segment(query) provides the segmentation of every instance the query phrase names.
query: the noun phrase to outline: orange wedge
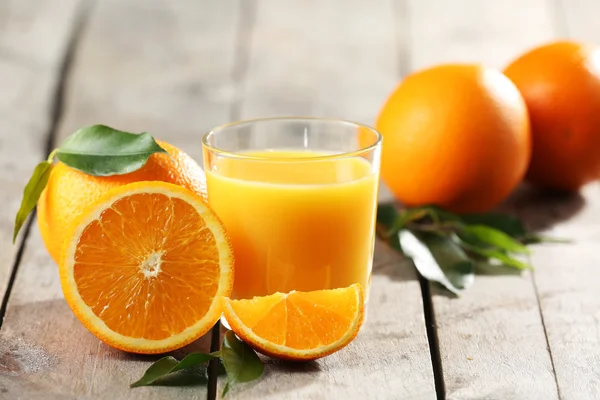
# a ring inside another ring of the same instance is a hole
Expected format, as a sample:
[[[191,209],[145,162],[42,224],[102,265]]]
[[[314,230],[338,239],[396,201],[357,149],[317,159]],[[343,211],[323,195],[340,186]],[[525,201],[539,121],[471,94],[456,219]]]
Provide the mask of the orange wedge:
[[[235,300],[223,298],[224,315],[231,328],[237,336],[260,352],[273,357],[290,360],[312,360],[329,355],[349,344],[356,336],[363,322],[364,310],[363,292],[359,284],[354,284],[346,288],[305,292],[293,291],[287,294],[280,293],[246,300]]]
[[[63,247],[60,268],[60,278],[66,301],[81,322],[97,337],[113,347],[135,353],[161,353],[179,348],[195,340],[210,330],[222,313],[221,297],[231,294],[233,279],[233,255],[227,235],[220,221],[200,196],[176,185],[162,182],[137,182],[113,189],[88,208],[74,224]]]

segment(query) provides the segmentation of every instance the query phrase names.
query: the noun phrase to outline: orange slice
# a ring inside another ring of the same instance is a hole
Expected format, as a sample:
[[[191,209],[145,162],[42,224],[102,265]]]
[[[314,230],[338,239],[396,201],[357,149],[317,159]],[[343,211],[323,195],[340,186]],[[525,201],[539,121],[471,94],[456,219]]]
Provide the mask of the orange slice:
[[[234,300],[223,298],[224,315],[232,330],[244,341],[263,354],[278,358],[292,360],[311,360],[326,356],[346,346],[355,338],[363,322],[364,308],[363,293],[360,284],[354,284],[346,288],[305,292],[293,291],[287,294],[280,293],[246,300]]]
[[[110,191],[86,210],[74,224],[63,248],[60,266],[60,278],[66,301],[81,322],[102,341],[116,348],[137,353],[161,353],[179,348],[195,340],[210,330],[222,313],[221,297],[231,294],[233,279],[233,255],[227,235],[217,216],[199,196],[179,186],[162,182],[138,182],[119,187]]]

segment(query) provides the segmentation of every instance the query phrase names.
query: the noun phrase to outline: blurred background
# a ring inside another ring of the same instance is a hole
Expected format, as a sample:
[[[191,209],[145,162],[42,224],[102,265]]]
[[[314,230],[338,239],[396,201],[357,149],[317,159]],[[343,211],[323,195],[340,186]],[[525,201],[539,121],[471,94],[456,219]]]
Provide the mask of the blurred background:
[[[413,70],[441,62],[479,62],[501,68],[527,48],[561,36],[593,41],[600,39],[596,16],[600,14],[600,2],[591,0],[154,0],[0,0],[0,80],[1,146],[16,136],[30,142],[19,150],[29,154],[52,135],[55,142],[84,124],[103,123],[128,131],[148,131],[160,138],[169,140],[198,158],[200,154],[200,136],[210,127],[237,119],[273,115],[308,115],[338,117],[372,124],[383,102],[403,76]],[[19,161],[19,168],[31,169],[34,163]]]
[[[501,68],[528,48],[563,36],[583,41],[600,41],[600,30],[597,26],[600,4],[597,0],[153,0],[0,0],[0,178],[4,183],[2,223],[11,227],[23,187],[36,163],[67,136],[81,126],[100,123],[131,132],[150,131],[155,137],[171,142],[201,161],[201,135],[212,127],[232,120],[277,115],[306,115],[344,118],[372,125],[386,98],[406,73],[441,62],[478,62]],[[10,228],[1,233],[9,238]]]

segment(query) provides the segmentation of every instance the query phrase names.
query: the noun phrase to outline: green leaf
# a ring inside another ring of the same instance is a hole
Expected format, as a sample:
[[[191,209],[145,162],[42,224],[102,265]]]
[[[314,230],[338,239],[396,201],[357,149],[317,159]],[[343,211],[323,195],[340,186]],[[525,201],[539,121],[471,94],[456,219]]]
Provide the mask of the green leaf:
[[[184,386],[188,387],[193,386],[206,386],[209,382],[206,367],[202,366],[199,366],[190,368],[172,373],[159,378],[150,386],[164,386],[179,387]]]
[[[460,291],[470,286],[474,280],[474,263],[461,248],[461,247],[450,238],[444,235],[406,230],[402,230],[399,234],[400,242],[405,254],[412,259],[417,269],[422,276],[428,280],[438,282],[455,294],[460,294]]]
[[[399,211],[391,204],[379,205],[377,220],[377,234],[395,249],[412,258],[420,274],[426,279],[439,282],[448,289],[457,294],[473,282],[478,263],[485,263],[487,269],[495,274],[502,270],[502,265],[506,268],[504,272],[533,268],[527,263],[512,254],[530,254],[526,244],[547,242],[564,243],[565,241],[541,236],[527,231],[519,219],[513,216],[496,213],[458,215],[448,212],[437,206],[432,205],[406,209]]]
[[[549,237],[528,232],[521,238],[521,242],[526,245],[535,244],[548,243],[567,244],[572,243],[572,240],[560,238]]]
[[[227,395],[230,389],[230,382],[228,381],[227,380],[223,390],[222,395],[223,398]]]
[[[484,213],[480,214],[465,214],[460,216],[463,222],[469,225],[484,225],[503,232],[508,235],[514,238],[520,238],[525,235],[527,232],[521,221],[517,218],[510,215],[498,213]]]
[[[383,204],[378,206],[377,215],[377,233],[380,238],[385,241],[394,249],[400,252],[402,251],[397,234],[390,235],[391,228],[399,217],[399,214],[393,204]]]
[[[25,187],[21,204],[16,216],[13,234],[13,243],[14,243],[19,232],[30,213],[32,212],[35,207],[42,192],[46,186],[52,169],[52,163],[48,161],[42,161],[36,166],[32,175]]]
[[[164,149],[158,145],[152,136],[147,133],[136,134],[119,131],[103,125],[94,125],[80,129],[66,139],[62,145],[56,152],[56,157],[65,164],[84,173],[97,176],[104,176],[124,174],[137,170],[144,166],[150,156],[155,153],[167,153]]]
[[[402,229],[406,228],[410,223],[431,215],[430,210],[419,208],[402,209],[392,225],[388,232],[389,236],[395,235]]]
[[[393,204],[384,204],[378,206],[377,221],[379,225],[385,228],[385,235],[390,236],[394,236],[402,229],[412,227],[410,223],[420,223],[414,228],[432,231],[441,228],[456,228],[461,221],[459,216],[445,211],[436,206],[425,206],[413,208],[407,208],[397,211]],[[421,221],[428,217],[430,221]]]
[[[233,331],[227,331],[224,337],[223,344],[221,350],[221,356],[227,375],[227,382],[224,388],[222,396],[226,395],[232,385],[236,383],[248,382],[257,379],[262,375],[264,368],[263,363],[251,347],[237,338]]]
[[[183,360],[179,361],[171,356],[167,356],[160,359],[151,365],[140,379],[130,385],[131,388],[151,385],[155,383],[158,379],[163,378],[172,373],[201,365],[219,357],[214,353],[208,354],[197,352],[188,354]]]
[[[468,242],[462,241],[461,245],[465,250],[470,251],[474,253],[484,257],[488,259],[494,259],[500,261],[503,265],[522,270],[528,269],[532,269],[531,265],[524,262],[515,258],[508,254],[498,249],[481,247],[472,244]]]
[[[501,231],[491,227],[483,225],[465,225],[460,228],[458,235],[465,241],[472,244],[477,245],[483,244],[508,252],[526,254],[530,253],[529,249],[525,246],[505,233]]]
[[[481,254],[499,261],[506,266],[512,267],[520,270],[533,269],[531,265],[515,258],[510,255],[501,252],[497,250],[486,250],[486,251],[481,253]]]
[[[485,257],[483,261],[477,261],[475,265],[475,271],[476,275],[499,276],[513,275],[517,275],[521,274],[521,269],[508,266],[501,262],[492,262],[496,260]]]
[[[149,367],[141,378],[137,381],[129,385],[132,388],[150,385],[159,378],[169,374],[178,363],[178,360],[171,356],[167,356],[160,359],[154,363]]]
[[[199,352],[195,352],[189,354],[183,359],[173,368],[171,372],[173,372],[192,367],[196,366],[201,365],[211,360],[219,358],[219,353],[212,353],[208,354]]]
[[[457,215],[449,212],[437,206],[432,205],[424,206],[418,208],[425,210],[435,223],[446,222],[461,222],[461,218]]]
[[[393,204],[382,204],[378,206],[376,220],[377,218],[377,223],[383,225],[386,229],[390,229],[393,226],[399,215],[398,212]]]

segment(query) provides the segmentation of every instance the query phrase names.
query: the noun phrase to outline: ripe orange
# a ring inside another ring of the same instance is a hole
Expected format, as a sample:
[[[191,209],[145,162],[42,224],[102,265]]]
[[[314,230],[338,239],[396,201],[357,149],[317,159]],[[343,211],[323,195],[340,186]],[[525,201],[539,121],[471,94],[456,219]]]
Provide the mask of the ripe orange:
[[[172,160],[167,154],[155,154],[150,157],[143,168],[128,174],[103,177],[91,176],[70,168],[61,163],[57,163],[53,168],[47,185],[38,202],[37,209],[37,219],[42,238],[48,251],[54,260],[58,264],[62,247],[72,223],[81,213],[86,206],[94,202],[109,190],[128,183],[140,181],[164,181],[182,186],[199,194],[204,195],[206,187],[204,173],[201,167],[188,155],[174,146],[164,142],[157,142],[172,156]]]
[[[593,47],[573,42],[563,41],[548,44],[532,50],[518,58],[506,68],[505,73],[516,85],[525,99],[529,110],[532,128],[533,146],[532,159],[526,178],[533,183],[546,187],[563,190],[576,190],[585,184],[600,177],[600,47]]]
[[[228,298],[222,299],[225,318],[237,336],[263,354],[278,358],[292,360],[311,360],[326,356],[346,346],[356,337],[363,321],[364,309],[363,292],[359,284],[354,284],[346,288],[305,292],[293,291],[287,294],[280,293],[248,300],[232,300]]]
[[[376,122],[376,127],[384,137],[381,171],[383,180],[398,199],[408,206],[434,204],[455,212],[481,212],[489,210],[503,200],[522,179],[530,158],[530,133],[526,106],[516,87],[501,72],[477,65],[450,64],[438,66],[417,72],[407,77],[395,90],[384,105]]]
[[[195,340],[211,329],[222,313],[221,297],[231,294],[233,279],[233,255],[227,235],[220,221],[199,195],[179,186],[162,182],[138,182],[114,188],[85,210],[72,226],[63,250],[59,271],[65,299],[80,321],[95,335],[107,344],[122,350],[139,353],[161,353],[179,348]]]

